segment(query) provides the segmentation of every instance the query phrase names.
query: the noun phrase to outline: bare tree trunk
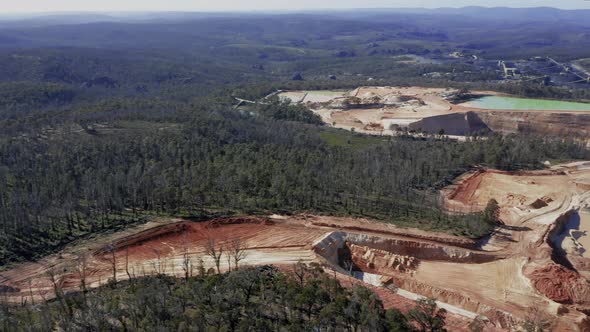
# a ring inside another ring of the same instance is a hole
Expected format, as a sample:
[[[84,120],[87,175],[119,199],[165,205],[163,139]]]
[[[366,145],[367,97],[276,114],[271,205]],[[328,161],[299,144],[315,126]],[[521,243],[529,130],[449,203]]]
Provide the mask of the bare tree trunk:
[[[66,312],[71,318],[71,312],[66,302],[65,302],[63,290],[62,288],[63,284],[63,276],[59,276],[53,266],[47,270],[47,275],[52,285],[55,295],[57,299],[61,305],[63,311]]]
[[[35,305],[33,293],[32,288],[32,281],[30,278],[28,282],[29,284],[29,291],[31,299],[31,304],[34,306]]]
[[[82,255],[78,257],[77,262],[76,270],[80,279],[80,288],[83,294],[84,302],[86,305],[87,301],[87,256],[83,253]]]
[[[225,252],[226,260],[228,268],[227,272],[231,272],[231,264],[233,260],[232,253],[232,252],[231,248],[225,248]]]
[[[217,273],[220,274],[220,262],[223,252],[223,248],[220,246],[216,246],[216,242],[213,238],[209,237],[207,243],[206,251],[209,256],[213,259],[217,270]]]
[[[193,265],[192,260],[190,257],[188,247],[188,241],[186,238],[186,232],[183,241],[184,252],[183,253],[183,261],[182,266],[185,276],[185,280],[188,281],[189,277],[192,277]]]
[[[294,265],[294,273],[298,280],[301,287],[303,287],[303,284],[305,279],[306,273],[306,269],[307,271],[305,264],[301,261],[300,261]]]
[[[126,246],[125,264],[125,268],[127,276],[130,281],[134,279],[133,278],[129,270],[129,248],[130,247]]]
[[[117,276],[116,278],[117,270],[116,251],[116,246],[114,243],[110,243],[108,247],[110,254],[110,261],[112,269],[113,277],[113,282],[117,283]]]
[[[239,269],[239,262],[245,259],[247,255],[247,252],[246,252],[242,242],[240,238],[236,238],[231,241],[231,251],[233,256],[235,269]]]

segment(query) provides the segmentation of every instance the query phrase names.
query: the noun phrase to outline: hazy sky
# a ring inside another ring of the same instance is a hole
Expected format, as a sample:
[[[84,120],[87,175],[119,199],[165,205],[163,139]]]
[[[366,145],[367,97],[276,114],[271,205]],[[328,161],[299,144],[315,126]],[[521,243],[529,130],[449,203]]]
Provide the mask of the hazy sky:
[[[190,11],[265,10],[285,10],[351,8],[376,8],[426,7],[433,8],[441,7],[486,6],[530,7],[545,6],[572,9],[590,9],[590,1],[580,0],[532,0],[528,1],[518,0],[500,0],[492,1],[472,0],[468,1],[456,0],[399,0],[395,1],[379,0],[268,0],[0,0],[0,13],[62,11]]]

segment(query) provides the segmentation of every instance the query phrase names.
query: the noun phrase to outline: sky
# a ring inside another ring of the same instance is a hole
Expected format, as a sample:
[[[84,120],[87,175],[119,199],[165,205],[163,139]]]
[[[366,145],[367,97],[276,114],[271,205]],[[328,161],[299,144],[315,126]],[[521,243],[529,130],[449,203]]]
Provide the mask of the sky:
[[[370,8],[401,8],[410,7],[415,8],[419,7],[430,8],[476,6],[538,7],[543,6],[554,7],[566,9],[590,9],[590,1],[586,0],[497,0],[493,1],[487,0],[399,0],[395,1],[389,0],[256,0],[121,0],[0,0],[0,14],[39,12],[86,11],[112,12],[117,11],[245,11],[268,10],[300,10],[323,9]]]

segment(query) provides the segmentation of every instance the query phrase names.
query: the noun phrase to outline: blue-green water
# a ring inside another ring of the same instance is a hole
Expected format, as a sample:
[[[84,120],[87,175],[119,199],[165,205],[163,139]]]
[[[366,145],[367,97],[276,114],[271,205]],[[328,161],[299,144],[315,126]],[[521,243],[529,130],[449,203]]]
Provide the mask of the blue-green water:
[[[473,107],[485,109],[502,110],[545,110],[549,111],[553,110],[568,111],[590,111],[590,103],[571,102],[550,100],[509,97],[495,96],[486,96],[469,102],[469,105]]]

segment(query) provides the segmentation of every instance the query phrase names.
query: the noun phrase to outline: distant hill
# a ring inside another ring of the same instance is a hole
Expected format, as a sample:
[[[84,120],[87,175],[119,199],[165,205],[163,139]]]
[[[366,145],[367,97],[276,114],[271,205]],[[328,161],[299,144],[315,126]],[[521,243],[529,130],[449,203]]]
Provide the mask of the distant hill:
[[[100,22],[114,22],[121,21],[121,18],[116,17],[104,14],[91,14],[82,13],[78,14],[56,14],[32,16],[0,16],[0,27],[13,28],[37,27],[57,25],[82,24]]]
[[[518,8],[498,7],[490,8],[473,6],[458,9],[454,8],[443,8],[429,11],[433,14],[465,15],[470,17],[491,20],[503,20],[526,21],[548,21],[555,22],[557,21],[573,23],[577,23],[581,25],[590,25],[590,10],[564,10],[548,7],[526,8]]]
[[[590,9],[566,10],[549,7],[515,8],[507,7],[491,7],[469,6],[460,8],[438,8],[434,9],[420,8],[392,8],[325,10],[293,11],[286,11],[234,12],[182,12],[178,11],[160,12],[65,12],[26,14],[0,14],[0,25],[10,24],[14,26],[38,26],[68,24],[78,24],[100,22],[127,22],[150,21],[175,21],[217,17],[244,17],[266,15],[291,15],[295,14],[312,15],[326,15],[347,18],[355,18],[371,16],[385,16],[395,14],[407,14],[437,16],[450,15],[472,17],[470,18],[501,21],[505,20],[522,21],[557,21],[576,22],[581,25],[590,25]]]
[[[444,53],[462,50],[492,59],[519,59],[541,55],[569,59],[590,58],[590,19],[590,10],[569,11],[550,8],[533,8],[529,9],[466,7],[465,8],[356,10],[274,13],[188,13],[178,12],[156,13],[59,13],[26,18],[0,17],[0,49],[64,48],[178,50],[197,53],[215,60],[227,59],[233,63],[250,63],[257,66],[258,60],[292,61],[296,59],[317,60],[319,56],[329,58],[336,54],[349,54],[355,57],[366,57],[375,55]]]

